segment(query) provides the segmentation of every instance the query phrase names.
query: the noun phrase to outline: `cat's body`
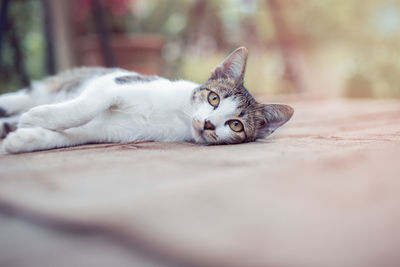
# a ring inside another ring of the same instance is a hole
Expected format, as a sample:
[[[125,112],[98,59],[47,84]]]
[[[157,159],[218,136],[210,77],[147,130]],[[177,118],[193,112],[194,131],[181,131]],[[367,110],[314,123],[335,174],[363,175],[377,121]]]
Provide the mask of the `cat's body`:
[[[256,102],[243,86],[243,78],[247,57],[247,49],[240,48],[230,55],[213,73],[209,80],[202,85],[187,81],[171,81],[157,76],[144,76],[137,73],[120,69],[84,68],[74,70],[32,84],[30,90],[24,90],[0,97],[0,113],[4,118],[0,118],[0,135],[4,136],[18,125],[18,129],[6,136],[1,149],[7,153],[25,152],[91,143],[147,141],[192,141],[204,144],[223,144],[247,142],[268,135],[290,118],[294,111],[287,105],[263,105]]]

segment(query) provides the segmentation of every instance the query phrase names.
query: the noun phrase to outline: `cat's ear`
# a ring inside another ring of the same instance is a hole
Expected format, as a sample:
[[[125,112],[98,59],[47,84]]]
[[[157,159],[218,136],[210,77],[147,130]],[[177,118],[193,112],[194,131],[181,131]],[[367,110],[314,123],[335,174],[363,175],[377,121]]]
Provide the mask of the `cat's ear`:
[[[291,106],[278,104],[268,104],[263,106],[262,113],[263,111],[264,120],[259,127],[257,137],[262,138],[267,136],[273,133],[276,129],[284,124],[293,116],[294,110]]]
[[[240,47],[233,52],[222,62],[216,68],[212,73],[210,79],[225,78],[233,78],[236,82],[243,81],[248,55],[248,50],[244,47]]]

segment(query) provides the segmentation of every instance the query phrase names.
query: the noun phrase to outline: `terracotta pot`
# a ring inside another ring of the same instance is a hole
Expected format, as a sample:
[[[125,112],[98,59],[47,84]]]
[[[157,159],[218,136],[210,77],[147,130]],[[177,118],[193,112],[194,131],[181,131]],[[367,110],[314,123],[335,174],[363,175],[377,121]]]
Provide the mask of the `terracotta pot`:
[[[119,67],[135,71],[145,74],[155,74],[159,75],[163,73],[161,51],[164,44],[164,40],[162,36],[158,35],[124,35],[112,34],[110,38],[113,54],[117,67]],[[78,38],[76,45],[77,56],[77,60],[80,65],[89,66],[105,66],[105,58],[103,54],[99,37],[94,35],[90,35]]]

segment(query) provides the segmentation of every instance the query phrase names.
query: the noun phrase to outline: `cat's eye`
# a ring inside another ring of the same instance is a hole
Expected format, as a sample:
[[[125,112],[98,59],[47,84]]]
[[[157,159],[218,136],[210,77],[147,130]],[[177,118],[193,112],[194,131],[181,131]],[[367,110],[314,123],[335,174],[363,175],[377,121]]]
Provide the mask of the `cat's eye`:
[[[243,131],[244,128],[242,123],[238,120],[231,120],[227,122],[229,123],[228,124],[231,129],[236,132],[239,132]]]
[[[215,93],[211,91],[208,95],[208,101],[211,106],[216,107],[219,105],[220,101],[220,100],[219,96]]]

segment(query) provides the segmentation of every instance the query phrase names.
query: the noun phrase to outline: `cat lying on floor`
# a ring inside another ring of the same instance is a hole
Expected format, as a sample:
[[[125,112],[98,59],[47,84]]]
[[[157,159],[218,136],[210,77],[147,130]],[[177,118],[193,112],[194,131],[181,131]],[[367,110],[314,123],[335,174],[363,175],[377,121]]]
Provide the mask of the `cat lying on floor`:
[[[0,136],[4,138],[1,150],[5,153],[19,153],[92,143],[150,141],[187,141],[202,144],[233,144],[254,141],[258,138],[266,137],[291,118],[293,110],[290,106],[274,104],[259,104],[248,92],[243,83],[247,59],[247,48],[241,47],[228,56],[212,73],[209,79],[202,85],[182,80],[172,81],[156,76],[147,76],[121,69],[93,68],[82,68],[71,70],[32,84],[31,88],[0,96]]]

